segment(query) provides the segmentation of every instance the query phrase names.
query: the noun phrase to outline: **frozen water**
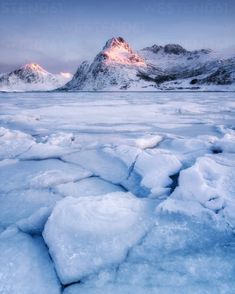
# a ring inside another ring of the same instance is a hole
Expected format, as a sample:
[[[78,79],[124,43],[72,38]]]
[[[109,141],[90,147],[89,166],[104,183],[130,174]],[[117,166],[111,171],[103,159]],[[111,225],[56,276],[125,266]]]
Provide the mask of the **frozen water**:
[[[180,211],[190,215],[192,214],[196,215],[196,210],[193,212],[193,208],[197,209],[198,214],[202,212],[211,214],[213,212],[212,216],[219,218],[223,218],[227,224],[229,224],[233,229],[235,226],[235,218],[233,213],[235,208],[235,165],[233,161],[234,155],[230,155],[231,160],[229,166],[224,160],[224,154],[219,155],[207,156],[198,158],[195,164],[191,167],[181,172],[179,179],[179,185],[171,196],[164,202],[160,206],[161,210]],[[185,209],[182,203],[191,207],[191,209]]]
[[[14,158],[27,151],[31,148],[33,144],[35,144],[33,137],[29,135],[19,131],[6,129],[7,128],[0,127],[0,160],[3,159],[10,158]]]
[[[10,228],[0,234],[0,293],[9,294],[43,294],[48,293],[53,294],[57,294],[61,293],[61,288],[52,263],[50,259],[46,248],[41,237],[32,237],[19,231],[15,228]]]
[[[0,220],[0,226],[5,227],[16,223],[20,221],[20,220],[24,220],[24,222],[27,222],[27,219],[37,212],[42,208],[51,210],[55,203],[62,198],[60,195],[48,191],[29,189],[27,190],[17,190],[6,194],[0,195],[0,205],[1,209]],[[40,212],[41,217],[37,217],[38,226],[38,230],[40,230],[40,224],[42,220],[43,216]],[[35,221],[34,220],[35,225],[33,225],[37,228]]]
[[[184,293],[235,294],[235,241],[234,237],[235,223],[234,211],[235,207],[235,93],[127,93],[0,93],[0,293],[63,293],[67,294],[94,293],[127,294]]]
[[[100,178],[96,177],[91,177],[75,182],[71,182],[64,184],[63,184],[56,186],[54,190],[61,194],[65,196],[79,197],[90,196],[94,196],[106,194],[113,192],[121,191],[125,191],[124,190],[121,186],[115,185]]]
[[[128,256],[122,264],[117,268],[102,271],[85,279],[81,283],[66,287],[65,294],[90,293],[121,293],[128,294],[135,290],[138,293],[172,293],[173,289],[177,293],[227,293],[232,294],[235,288],[234,277],[235,270],[234,263],[230,260],[234,258],[235,250],[234,238],[232,233],[226,230],[223,226],[219,227],[215,224],[207,220],[200,222],[188,218],[184,218],[178,214],[160,214],[156,219],[155,225],[149,230],[142,242],[135,246],[129,252]]]
[[[182,165],[175,155],[167,152],[163,152],[158,150],[149,150],[148,152],[144,152],[139,155],[137,159],[134,167],[134,171],[139,174],[140,174],[142,178],[141,183],[142,186],[149,188],[150,192],[150,196],[154,197],[158,197],[167,194],[169,194],[170,190],[169,186],[172,184],[172,180],[170,178],[171,175],[178,173]]]
[[[117,265],[122,262],[125,258],[129,249],[137,243],[144,235],[151,225],[151,209],[149,203],[144,200],[141,200],[128,193],[117,192],[101,196],[76,198],[68,197],[58,203],[49,218],[44,230],[43,235],[55,264],[60,280],[65,284],[78,281],[84,277],[103,268]]]
[[[61,161],[56,159],[47,159],[49,160],[35,161],[19,161],[12,164],[6,166],[0,167],[1,178],[0,187],[0,193],[7,193],[14,190],[34,188],[37,189],[47,188],[51,188],[57,185],[85,178],[93,174],[78,166],[72,165]]]

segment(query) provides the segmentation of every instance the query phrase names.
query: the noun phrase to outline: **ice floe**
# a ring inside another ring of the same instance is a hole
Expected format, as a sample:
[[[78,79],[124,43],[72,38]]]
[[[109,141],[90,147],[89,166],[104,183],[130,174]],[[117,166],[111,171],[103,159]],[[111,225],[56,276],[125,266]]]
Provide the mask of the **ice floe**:
[[[45,240],[55,264],[57,272],[63,284],[75,282],[86,276],[106,267],[117,266],[124,261],[129,249],[133,246],[138,243],[152,224],[151,215],[151,207],[146,200],[138,199],[129,193],[117,192],[103,196],[91,197],[84,197],[76,198],[68,197],[58,203],[54,209],[46,224],[43,234]]]

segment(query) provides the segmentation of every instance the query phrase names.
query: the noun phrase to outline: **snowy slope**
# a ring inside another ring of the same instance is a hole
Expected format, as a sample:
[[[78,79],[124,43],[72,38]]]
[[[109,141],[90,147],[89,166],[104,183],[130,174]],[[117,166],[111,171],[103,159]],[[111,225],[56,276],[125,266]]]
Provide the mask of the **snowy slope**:
[[[84,62],[80,65],[73,79],[61,89],[70,91],[79,90],[180,90],[184,89],[205,90],[235,90],[235,55],[227,58],[208,49],[192,51],[188,51],[179,45],[175,44],[169,44],[165,46],[154,45],[143,49],[136,53],[123,38],[119,37],[110,39],[106,44],[101,52],[97,55],[92,63]]]
[[[64,73],[54,75],[50,73],[43,69],[40,65],[32,63],[33,64],[27,64],[18,69],[15,70],[9,73],[3,74],[0,75],[0,91],[41,91],[52,90],[59,87],[63,85],[71,79],[71,75],[68,75]]]

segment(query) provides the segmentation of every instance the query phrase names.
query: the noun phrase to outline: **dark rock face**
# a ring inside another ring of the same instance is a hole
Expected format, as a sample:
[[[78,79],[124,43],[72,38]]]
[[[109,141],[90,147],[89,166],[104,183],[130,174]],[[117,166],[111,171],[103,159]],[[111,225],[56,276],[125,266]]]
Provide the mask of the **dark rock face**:
[[[199,79],[195,79],[191,80],[190,84],[199,84],[220,85],[230,85],[235,82],[235,58],[231,58],[231,59],[220,61],[214,62],[214,67],[211,73],[209,73],[207,77]]]
[[[194,85],[198,83],[198,79],[192,79],[190,83],[192,85]]]
[[[82,86],[85,83],[86,79],[86,73],[88,72],[89,68],[89,63],[86,61],[85,61],[81,63],[81,64],[78,68],[71,81],[70,81],[65,85],[58,90],[67,91],[71,89],[72,89],[78,85]]]
[[[144,48],[143,50],[148,51],[150,51],[157,54],[157,53],[162,52],[166,54],[173,54],[178,55],[187,53],[188,51],[181,46],[177,44],[168,44],[164,46],[162,46],[154,44],[153,46]]]
[[[143,49],[142,50],[146,51],[150,51],[156,54],[161,50],[165,48],[162,46],[161,46],[154,44],[154,45],[150,47],[146,47]]]
[[[175,44],[169,44],[164,47],[164,52],[168,54],[173,54],[178,55],[187,53],[187,50],[182,47],[182,46]]]
[[[233,78],[232,80],[231,73],[225,68],[220,68],[215,72],[207,77],[206,79],[200,81],[200,83],[205,83],[219,85],[229,85],[233,83]]]

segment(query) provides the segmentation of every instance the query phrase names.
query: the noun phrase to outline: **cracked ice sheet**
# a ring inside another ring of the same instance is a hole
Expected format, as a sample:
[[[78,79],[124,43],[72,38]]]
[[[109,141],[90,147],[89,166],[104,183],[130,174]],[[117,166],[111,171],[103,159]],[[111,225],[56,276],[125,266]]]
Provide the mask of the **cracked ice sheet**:
[[[148,190],[140,186],[141,176],[131,171],[133,170],[132,166],[141,150],[134,147],[121,145],[115,147],[109,146],[101,147],[94,149],[83,150],[80,152],[73,153],[62,157],[64,161],[80,165],[91,171],[95,175],[101,178],[114,184],[117,184],[122,186],[126,189],[132,192],[138,196],[148,196]]]
[[[73,134],[69,133],[61,133],[53,134],[36,139],[30,135],[26,133],[20,131],[7,129],[7,128],[0,127],[0,160],[6,159],[17,158],[26,160],[33,159],[38,159],[57,158],[67,153],[71,153],[74,149],[77,150],[80,146]],[[41,142],[37,142],[40,138]]]
[[[41,237],[32,237],[19,231],[15,228],[9,228],[8,230],[4,231],[0,234],[0,293],[9,294],[43,294],[48,293],[53,294],[57,294],[61,293],[61,288],[52,263],[48,254],[47,249]]]
[[[115,184],[119,184],[128,190],[140,197],[147,196],[153,197],[166,196],[171,191],[169,186],[173,183],[169,176],[176,174],[181,169],[182,164],[172,152],[165,150],[142,150],[132,146],[123,145],[119,146],[112,146],[95,149],[86,150],[61,157],[65,161],[80,165],[89,170],[94,174],[102,178]]]
[[[235,205],[235,153],[223,153],[216,155],[209,155],[204,157],[198,158],[193,166],[181,172],[179,178],[179,185],[171,196],[159,206],[159,210],[174,212],[180,212],[185,214],[197,216],[200,219],[203,213],[209,214],[214,218],[222,219],[223,220],[234,229],[235,227],[235,219],[234,215]]]
[[[26,232],[33,233],[41,233],[45,223],[55,203],[62,198],[62,196],[52,191],[57,185],[75,181],[91,176],[91,173],[78,166],[76,166],[54,159],[38,161],[10,161],[0,166],[1,181],[0,182],[0,207],[1,211],[0,216],[0,227],[4,228],[12,224],[16,224],[21,229]]]
[[[13,224],[17,224],[22,230],[32,233],[37,233],[41,232],[45,222],[52,209],[56,202],[62,198],[60,195],[51,192],[46,190],[39,190],[29,189],[27,190],[17,190],[6,194],[0,195],[0,205],[1,209],[0,218],[0,226],[5,228]]]
[[[110,294],[115,293],[129,294],[135,292],[141,294],[147,293],[148,294],[158,293],[169,294],[175,291],[178,293],[227,293],[232,294],[235,288],[234,276],[235,272],[235,266],[234,262],[235,250],[233,232],[222,225],[205,218],[199,222],[199,221],[176,213],[172,214],[164,214],[166,212],[156,215],[155,224],[147,233],[143,239],[137,245],[132,247],[126,259],[117,267],[106,269],[82,279],[80,283],[65,288],[64,294],[94,293],[106,293]]]
[[[62,195],[67,196],[71,196],[76,198],[79,197],[94,196],[107,194],[113,192],[121,191],[124,192],[123,188],[117,185],[115,185],[100,178],[96,177],[90,177],[85,179],[77,181],[59,185],[54,188],[54,192],[55,191]]]
[[[0,192],[3,194],[12,191],[32,188],[37,189],[43,189],[51,188],[57,185],[78,180],[88,177],[92,175],[92,173],[76,165],[65,163],[59,160],[55,159],[47,159],[49,160],[35,161],[20,161],[4,166],[0,166],[1,181],[0,182]]]
[[[215,148],[216,151],[218,149],[217,145],[218,139],[219,138],[215,136],[201,135],[203,136],[198,136],[194,138],[186,137],[182,137],[170,136],[165,139],[160,145],[159,148],[164,150],[168,150],[177,156],[178,159],[183,163],[184,167],[190,166],[194,163],[197,158],[202,156],[206,154],[211,154]]]
[[[59,132],[59,133],[48,135],[50,136],[38,137],[37,140],[40,141],[30,147],[31,148],[17,157],[20,159],[26,160],[35,159],[39,160],[51,158],[59,158],[63,155],[73,152],[79,149],[80,145],[76,137],[71,133],[67,133]]]
[[[103,269],[119,265],[126,257],[130,248],[139,242],[153,224],[152,213],[154,206],[150,200],[143,199],[139,199],[129,193],[117,192],[101,196],[76,198],[68,197],[58,202],[47,222],[43,234],[43,236],[55,264],[56,269],[62,283],[66,284],[78,281],[88,275]]]
[[[49,152],[50,146],[59,146],[63,152],[68,149],[74,152],[73,145],[56,143],[40,140],[46,136],[60,137],[60,133],[69,134],[73,133],[79,144],[76,148],[86,150],[91,146],[96,148],[104,144],[110,144],[115,146],[126,145],[136,146],[139,151],[128,158],[128,153],[122,152],[115,156],[125,163],[128,173],[137,157],[143,149],[156,147],[172,153],[185,167],[193,164],[198,157],[211,152],[211,148],[215,145],[218,150],[233,152],[233,140],[235,120],[235,110],[234,93],[111,93],[39,93],[4,94],[0,93],[0,125],[14,132],[19,131],[27,136],[31,135],[37,144],[45,144],[42,149],[36,147],[34,153],[28,153],[28,158],[44,158],[63,154],[53,150]],[[118,293],[120,288],[125,293],[170,293],[174,291],[189,293],[234,293],[234,239],[219,233],[217,229],[212,232],[203,225],[198,230],[202,232],[198,235],[197,229],[189,223],[176,224],[177,218],[182,218],[186,211],[194,216],[198,223],[209,217],[201,213],[202,205],[197,201],[183,201],[179,203],[181,213],[176,213],[178,208],[167,214],[166,226],[161,221],[156,229],[156,234],[151,235],[142,250],[143,259],[139,254],[136,262],[129,260],[125,264],[120,262],[120,272],[115,283],[110,277],[111,271],[100,273],[100,278],[94,278],[93,284],[85,281],[84,290],[81,285],[68,287],[65,291],[77,287],[80,293],[109,293]],[[60,180],[55,180],[48,182],[45,161],[44,176],[45,189],[54,189],[62,185],[67,185],[68,176],[61,174]],[[38,219],[42,215],[46,216],[47,212],[41,209],[20,224],[22,229],[31,231]],[[18,174],[30,166],[19,163],[16,159],[4,159],[0,163],[2,177],[3,170],[18,164],[21,168],[14,170]],[[221,165],[231,167],[233,163],[232,155],[224,153],[222,156],[216,155],[216,162]],[[5,179],[2,188],[6,185],[6,190],[17,187],[25,189],[24,178],[17,175],[18,181],[10,185]],[[216,221],[218,217],[214,218],[215,212],[204,208],[212,222]],[[14,181],[15,175],[13,171],[9,174],[8,182]],[[14,158],[19,153],[16,147],[9,157]],[[137,176],[133,182],[139,185],[141,178]],[[182,244],[188,240],[193,240],[186,248]],[[206,235],[210,238],[212,243],[205,242]],[[150,135],[156,139],[142,140]],[[16,142],[12,141],[7,145],[11,148]],[[60,184],[64,176],[66,177],[66,183]],[[163,141],[158,140],[157,136],[164,137]],[[29,163],[37,166],[36,160]],[[109,280],[111,285],[106,285],[105,280]],[[185,228],[190,225],[189,234]],[[178,243],[182,246],[175,250]],[[69,164],[64,171],[69,171]],[[73,182],[68,182],[68,186],[73,185]],[[172,214],[174,220],[169,220]],[[49,163],[49,170],[53,167]],[[30,176],[31,169],[26,177]],[[169,147],[168,142],[173,142]],[[224,229],[225,235],[228,228]],[[187,258],[184,251],[188,252]],[[179,289],[174,288],[179,284]],[[197,234],[198,238],[192,238]],[[161,246],[157,244],[162,241]],[[179,230],[174,229],[179,226]],[[214,238],[217,233],[218,238]]]

